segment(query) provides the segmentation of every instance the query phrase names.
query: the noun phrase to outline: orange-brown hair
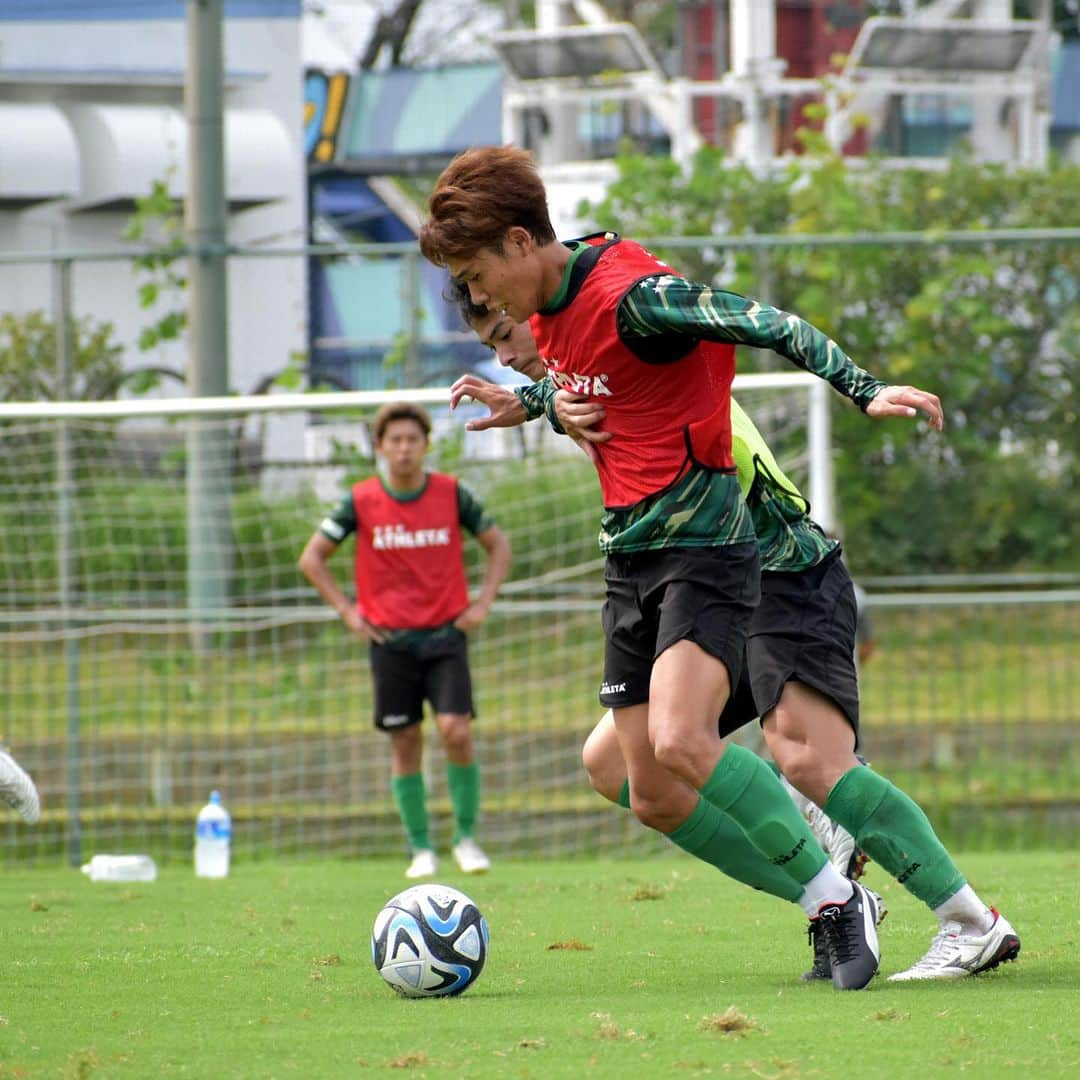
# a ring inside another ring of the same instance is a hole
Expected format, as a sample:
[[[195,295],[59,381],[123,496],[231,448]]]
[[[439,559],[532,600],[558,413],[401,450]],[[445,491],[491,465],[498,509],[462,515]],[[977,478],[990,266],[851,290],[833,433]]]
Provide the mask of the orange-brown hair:
[[[380,407],[373,421],[374,436],[376,443],[381,442],[386,429],[390,423],[400,420],[411,420],[418,424],[422,430],[426,438],[430,436],[432,424],[429,414],[421,405],[405,402],[389,402]]]
[[[524,227],[541,247],[556,240],[549,216],[545,190],[532,155],[516,146],[474,148],[459,154],[441,174],[429,199],[429,217],[420,230],[419,241],[423,255],[435,265],[445,265],[448,258],[470,258],[481,249],[490,248],[502,253],[502,242],[509,228],[519,226]]]

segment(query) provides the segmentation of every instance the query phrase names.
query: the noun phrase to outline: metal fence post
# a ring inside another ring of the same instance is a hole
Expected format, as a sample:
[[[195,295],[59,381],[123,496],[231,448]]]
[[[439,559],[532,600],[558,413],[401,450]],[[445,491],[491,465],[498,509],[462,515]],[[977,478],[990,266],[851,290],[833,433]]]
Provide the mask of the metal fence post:
[[[190,354],[187,381],[191,396],[226,396],[229,381],[226,239],[226,205],[223,120],[224,81],[223,0],[192,0],[188,6],[188,77],[184,91],[189,130],[189,191],[185,209],[185,227],[191,251],[189,296]],[[213,639],[209,626],[218,616],[211,613],[229,606],[233,549],[231,497],[231,446],[227,420],[216,419],[192,426],[187,434],[188,506],[188,589],[193,638],[199,653],[209,652]]]
[[[57,572],[60,614],[64,641],[66,717],[66,772],[68,827],[68,859],[71,866],[80,866],[82,861],[80,765],[81,761],[80,671],[79,641],[76,631],[74,584],[74,495],[73,448],[69,421],[62,418],[57,423],[56,444],[57,529]],[[72,259],[59,259],[52,262],[52,286],[56,347],[56,397],[62,402],[73,398],[73,367]]]
[[[422,308],[420,302],[421,273],[419,252],[409,252],[404,257],[403,292],[404,318],[406,340],[405,345],[403,380],[405,388],[416,388],[422,385],[420,361]]]

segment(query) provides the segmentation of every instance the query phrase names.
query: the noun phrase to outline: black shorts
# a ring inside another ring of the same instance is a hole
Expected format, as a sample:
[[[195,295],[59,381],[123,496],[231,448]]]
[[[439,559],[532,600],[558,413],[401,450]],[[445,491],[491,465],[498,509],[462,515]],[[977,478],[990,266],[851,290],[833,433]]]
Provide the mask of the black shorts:
[[[718,731],[721,738],[725,738],[747,724],[759,718],[759,714],[753,694],[749,669],[744,659],[741,676],[730,696],[718,721]]]
[[[423,700],[428,700],[436,713],[459,714],[474,714],[466,634],[456,630],[448,634],[441,634],[435,639],[414,645],[373,643],[370,647],[370,661],[373,678],[375,705],[374,723],[377,728],[386,731],[398,730],[423,721]]]
[[[606,557],[605,575],[607,594],[603,610],[603,625],[606,639],[604,681],[599,694],[603,707],[623,708],[647,702],[653,664],[658,656],[677,641],[690,640],[725,664],[732,686],[737,686],[742,672],[746,636],[759,595],[759,558],[755,542],[714,548],[675,548]]]
[[[767,572],[761,575],[761,602],[753,616],[748,636],[746,665],[759,716],[775,708],[786,683],[793,679],[813,688],[833,701],[846,716],[858,740],[859,704],[855,657],[856,605],[852,581],[838,549],[812,568],[794,573]]]

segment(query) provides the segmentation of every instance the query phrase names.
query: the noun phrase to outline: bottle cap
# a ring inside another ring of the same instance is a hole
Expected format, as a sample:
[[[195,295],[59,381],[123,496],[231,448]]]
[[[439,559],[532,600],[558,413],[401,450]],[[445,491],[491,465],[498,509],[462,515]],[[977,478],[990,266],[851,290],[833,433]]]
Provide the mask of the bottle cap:
[[[221,804],[221,798],[220,793],[216,790],[211,792],[209,800],[211,804]]]

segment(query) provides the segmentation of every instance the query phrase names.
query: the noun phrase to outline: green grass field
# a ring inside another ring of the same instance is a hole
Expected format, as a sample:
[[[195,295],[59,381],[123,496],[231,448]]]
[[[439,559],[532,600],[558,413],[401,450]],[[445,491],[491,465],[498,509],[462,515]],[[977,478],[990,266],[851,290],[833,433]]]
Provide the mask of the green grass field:
[[[883,971],[867,991],[847,994],[797,981],[810,958],[800,911],[732,884],[682,855],[647,861],[500,862],[487,877],[470,879],[448,869],[440,878],[470,893],[490,920],[491,951],[482,979],[460,999],[400,1000],[371,966],[368,935],[377,908],[405,884],[398,860],[240,864],[225,882],[196,880],[189,870],[166,869],[155,884],[92,884],[75,870],[12,871],[0,877],[4,982],[0,1008],[0,1077],[438,1077],[815,1077],[1080,1076],[1080,916],[1075,903],[1076,854],[972,855],[959,861],[981,892],[1006,911],[1024,940],[1020,962],[960,983],[891,985],[883,978],[921,956],[934,928],[933,916],[872,865],[866,881],[885,895],[891,911],[882,929]]]

